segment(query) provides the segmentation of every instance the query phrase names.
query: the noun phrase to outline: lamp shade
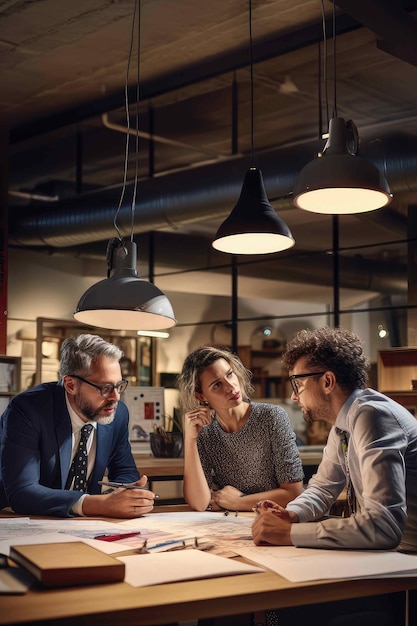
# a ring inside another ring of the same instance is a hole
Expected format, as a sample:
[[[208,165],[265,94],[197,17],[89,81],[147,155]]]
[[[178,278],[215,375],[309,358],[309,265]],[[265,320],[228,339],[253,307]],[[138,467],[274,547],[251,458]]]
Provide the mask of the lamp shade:
[[[264,185],[262,173],[259,169],[252,167],[246,172],[240,196],[237,203],[227,219],[223,223],[218,230],[212,244],[216,250],[233,254],[266,254],[281,251],[292,247],[295,241],[288,227],[282,219],[278,216],[268,200]]]
[[[329,124],[329,138],[322,155],[310,162],[301,170],[293,191],[293,202],[299,208],[309,211],[324,214],[355,214],[375,210],[389,204],[392,198],[387,181],[376,165],[367,159],[349,152],[347,146],[348,135],[345,120],[341,118],[332,118]]]
[[[154,284],[141,279],[137,276],[136,265],[137,255],[135,242],[128,242],[117,247],[114,273],[108,278],[93,285],[83,294],[76,307],[74,314],[75,319],[86,324],[108,329],[121,330],[159,330],[172,327],[176,322],[171,304],[165,295]]]

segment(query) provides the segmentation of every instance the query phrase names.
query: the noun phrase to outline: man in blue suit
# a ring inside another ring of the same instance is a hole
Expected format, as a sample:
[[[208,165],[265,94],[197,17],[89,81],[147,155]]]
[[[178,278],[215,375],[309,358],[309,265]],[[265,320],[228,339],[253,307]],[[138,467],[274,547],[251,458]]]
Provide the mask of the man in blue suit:
[[[80,516],[102,516],[124,518],[138,517],[152,510],[155,494],[144,488],[148,478],[139,474],[134,461],[128,437],[128,408],[119,400],[128,383],[121,376],[120,360],[124,354],[119,348],[96,335],[84,334],[65,340],[61,346],[60,381],[42,384],[19,394],[12,400],[0,419],[1,466],[0,477],[0,509],[10,506],[16,513],[30,515],[50,515],[62,517]],[[70,469],[80,441],[82,427],[87,424],[93,425],[86,446],[86,473],[84,491],[79,491],[70,474]],[[132,489],[121,488],[103,493],[98,481],[102,480],[106,470],[109,481],[134,484],[138,488]]]

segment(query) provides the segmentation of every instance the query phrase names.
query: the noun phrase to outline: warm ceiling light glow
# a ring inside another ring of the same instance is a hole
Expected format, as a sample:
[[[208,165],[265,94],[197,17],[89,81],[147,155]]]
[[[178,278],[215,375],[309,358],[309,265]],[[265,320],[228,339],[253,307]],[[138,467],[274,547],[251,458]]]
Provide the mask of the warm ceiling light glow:
[[[235,254],[264,254],[278,252],[289,248],[294,245],[294,240],[291,241],[287,236],[270,233],[242,233],[225,236],[218,240],[213,242],[213,246],[220,251]]]
[[[168,332],[160,331],[154,331],[150,330],[148,331],[137,331],[137,335],[147,337],[163,338],[167,338],[169,337],[169,333]]]
[[[361,213],[375,210],[384,206],[390,202],[390,198],[384,193],[379,191],[367,189],[343,187],[335,188],[319,189],[304,193],[299,195],[297,199],[297,206],[302,209],[312,212],[324,214],[334,214],[337,206],[337,214],[350,214]]]
[[[387,337],[389,334],[388,332],[383,325],[378,325],[378,337],[382,339]]]

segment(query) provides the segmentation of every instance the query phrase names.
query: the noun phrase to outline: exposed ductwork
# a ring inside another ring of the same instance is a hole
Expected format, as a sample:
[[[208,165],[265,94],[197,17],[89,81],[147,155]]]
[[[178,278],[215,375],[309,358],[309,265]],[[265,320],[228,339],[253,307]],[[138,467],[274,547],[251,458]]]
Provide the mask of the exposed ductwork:
[[[136,235],[169,227],[175,232],[181,225],[216,218],[220,222],[230,211],[238,197],[248,162],[247,158],[240,157],[219,163],[140,181],[134,231]],[[105,240],[115,236],[113,221],[121,189],[114,187],[78,196],[49,206],[33,205],[24,211],[11,213],[9,221],[9,243],[19,246],[58,248],[68,248],[67,254],[74,253],[74,246],[81,246]],[[417,152],[402,136],[389,135],[376,142],[363,144],[361,154],[369,158],[385,172],[395,199],[402,199],[407,203],[415,202],[417,195]],[[258,164],[262,171],[269,198],[278,211],[284,209],[298,210],[293,207],[290,196],[298,172],[317,150],[317,142],[273,150],[258,155]],[[373,264],[362,259],[344,257],[340,269],[340,286],[371,290],[386,293],[406,293],[406,267],[392,262]],[[306,282],[306,267],[298,249],[294,253],[301,259],[299,263],[293,258],[289,261],[282,257],[262,266],[262,276],[294,282]],[[371,220],[375,226],[403,239],[407,239],[407,220],[397,211],[388,209],[357,216],[358,219]],[[204,258],[197,259],[198,251],[187,246],[187,268],[193,257],[193,266],[203,268],[209,265],[211,270],[225,265],[225,257],[221,254],[217,259],[206,238],[196,246],[204,252]],[[308,262],[309,270],[318,284],[332,284],[332,265],[329,259],[319,255]],[[118,225],[123,236],[129,236],[131,212],[129,188],[125,195],[126,200],[119,213]],[[167,255],[175,253],[175,265],[178,266],[181,246],[158,245],[158,263],[170,265]],[[257,275],[256,265],[245,266],[242,262],[241,273]]]
[[[222,220],[230,211],[239,196],[245,170],[249,165],[247,157],[227,161],[146,180],[140,182],[134,230],[135,234],[171,227],[175,230],[184,224],[215,218]],[[9,228],[9,243],[26,246],[41,246],[64,247],[108,239],[114,236],[113,218],[119,201],[120,189],[115,187],[77,196],[49,206],[31,205],[30,210],[15,212],[10,215]],[[417,153],[414,146],[408,146],[404,137],[396,135],[362,146],[361,154],[383,169],[395,198],[404,197],[407,203],[414,203],[417,197]],[[258,164],[263,173],[265,185],[269,198],[278,211],[283,208],[293,208],[290,196],[297,174],[317,150],[317,141],[305,145],[272,150],[258,155]],[[131,214],[130,195],[128,187],[118,219],[119,228],[123,235],[129,235]],[[367,214],[367,219],[373,219],[378,226],[379,213]]]

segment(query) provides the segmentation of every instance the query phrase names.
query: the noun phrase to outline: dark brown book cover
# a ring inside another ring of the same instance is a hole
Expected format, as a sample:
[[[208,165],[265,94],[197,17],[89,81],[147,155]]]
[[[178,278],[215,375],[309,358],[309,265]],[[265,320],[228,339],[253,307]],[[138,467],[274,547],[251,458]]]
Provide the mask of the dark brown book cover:
[[[125,573],[125,564],[115,558],[100,551],[82,542],[67,542],[63,543],[53,543],[10,546],[10,558],[29,571],[46,586],[52,587],[65,586],[75,586],[80,585],[123,581]]]

